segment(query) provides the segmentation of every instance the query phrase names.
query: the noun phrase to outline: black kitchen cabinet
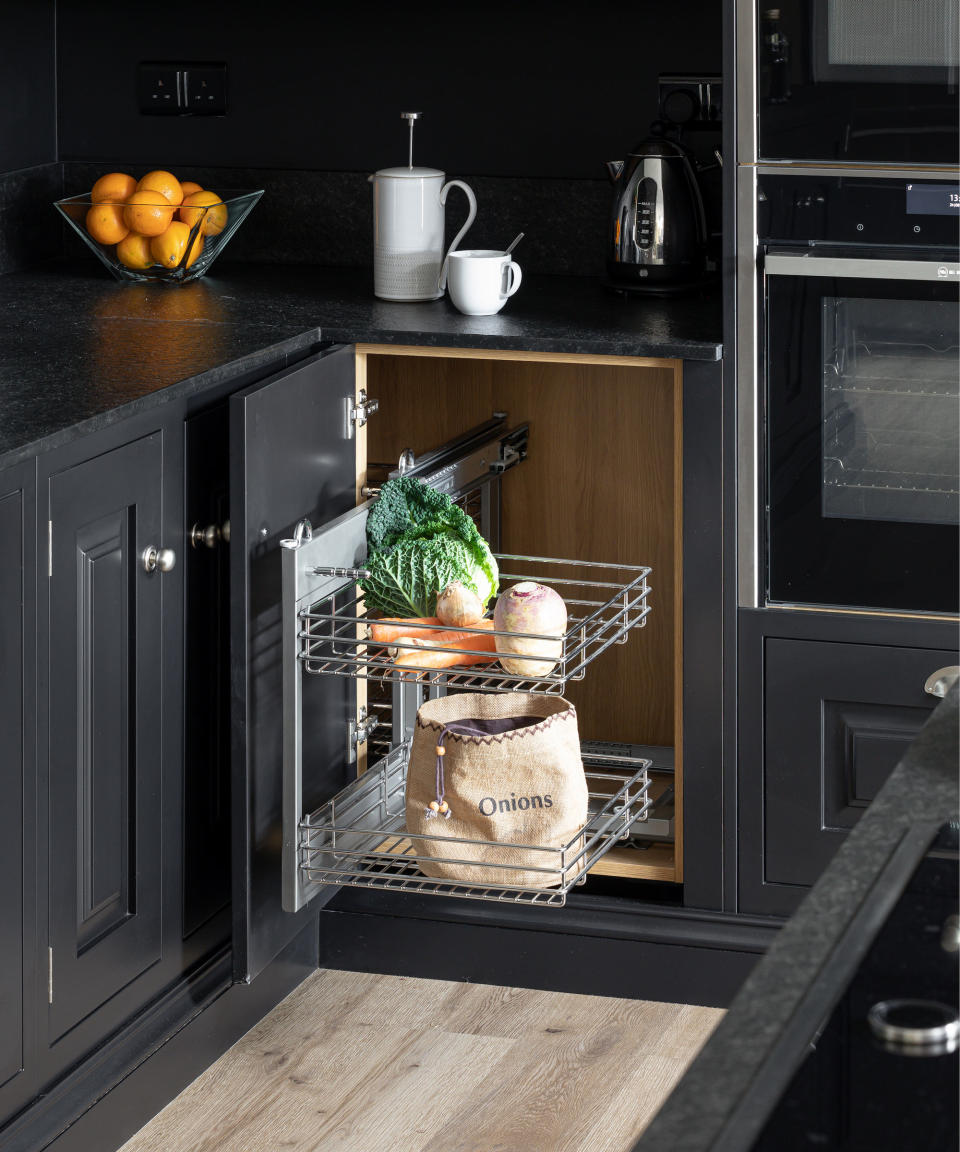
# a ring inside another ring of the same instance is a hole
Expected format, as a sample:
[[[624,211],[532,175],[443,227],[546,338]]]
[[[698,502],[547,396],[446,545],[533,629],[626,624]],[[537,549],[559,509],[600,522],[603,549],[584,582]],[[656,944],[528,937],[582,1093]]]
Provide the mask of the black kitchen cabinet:
[[[778,615],[766,621],[757,612],[741,630],[741,752],[739,768],[739,896],[741,912],[789,916],[829,863],[840,844],[892,771],[939,700],[923,691],[925,682],[932,672],[957,663],[955,626],[927,621],[891,620],[865,624],[840,619],[819,621],[819,635],[804,618],[790,626]],[[914,647],[911,640],[941,642],[943,647]],[[885,643],[868,643],[869,629]],[[771,628],[788,634],[762,634],[764,624]]]
[[[131,997],[144,1003],[163,981],[157,970],[163,957],[162,856],[164,850],[163,761],[177,749],[165,748],[162,715],[165,689],[162,620],[165,596],[175,595],[169,556],[163,550],[162,494],[163,434],[159,431],[51,475],[49,480],[48,621],[48,801],[49,805],[48,888],[49,966],[48,1045],[68,1063],[119,1024],[129,1012]]]
[[[353,347],[332,348],[234,395],[230,400],[231,638],[233,733],[233,940],[235,977],[254,978],[317,913],[322,899],[294,914],[281,908],[283,828],[283,728],[285,717],[282,683],[281,539],[292,536],[295,524],[307,517],[314,528],[355,507],[356,439],[346,433],[345,404],[353,402],[356,385]],[[319,805],[345,784],[348,721],[355,716],[356,689],[350,678],[306,677],[303,742],[310,745],[312,770],[304,785],[303,804]]]
[[[229,563],[228,404],[224,401],[189,418],[185,424],[185,512],[186,538],[182,551],[185,586],[183,796],[184,857],[183,886],[183,933],[186,947],[200,955],[212,945],[229,940],[231,885],[230,854],[230,774]]]
[[[34,688],[36,674],[34,564],[35,467],[31,464],[0,472],[0,548],[4,561],[0,566],[0,749],[0,786],[3,798],[0,817],[0,1014],[0,1115],[11,1113],[30,1099],[36,1089],[38,1008],[41,989],[36,923],[36,871],[33,865],[37,838]]]

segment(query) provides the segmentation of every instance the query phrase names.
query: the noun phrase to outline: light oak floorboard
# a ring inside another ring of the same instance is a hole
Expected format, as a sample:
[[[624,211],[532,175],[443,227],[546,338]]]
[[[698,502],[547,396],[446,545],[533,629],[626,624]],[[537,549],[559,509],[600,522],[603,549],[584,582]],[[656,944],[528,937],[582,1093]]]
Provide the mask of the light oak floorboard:
[[[122,1152],[384,1152],[627,1152],[722,1017],[719,1009],[471,984],[321,970],[307,980],[123,1146]]]

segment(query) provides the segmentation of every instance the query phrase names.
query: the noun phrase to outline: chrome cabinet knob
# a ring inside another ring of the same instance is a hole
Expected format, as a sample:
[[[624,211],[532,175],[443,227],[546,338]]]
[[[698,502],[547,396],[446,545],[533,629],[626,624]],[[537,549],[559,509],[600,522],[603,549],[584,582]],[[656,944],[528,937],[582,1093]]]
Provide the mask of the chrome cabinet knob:
[[[175,567],[176,557],[174,550],[167,548],[158,548],[150,545],[142,554],[142,561],[145,571],[151,573],[157,570],[163,573],[169,572]]]
[[[944,698],[955,683],[960,677],[960,666],[946,666],[935,671],[928,677],[924,685],[924,692],[938,698]]]
[[[214,524],[203,527],[198,524],[194,524],[189,533],[189,538],[192,548],[203,546],[212,549],[221,541],[229,544],[230,536],[230,521],[226,520],[222,526]]]

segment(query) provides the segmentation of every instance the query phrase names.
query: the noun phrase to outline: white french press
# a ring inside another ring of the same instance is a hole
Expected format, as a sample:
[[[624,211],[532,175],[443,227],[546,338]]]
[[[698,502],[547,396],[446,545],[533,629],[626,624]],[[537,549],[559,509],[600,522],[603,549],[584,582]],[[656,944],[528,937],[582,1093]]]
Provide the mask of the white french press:
[[[457,186],[465,192],[470,207],[467,220],[454,239],[447,254],[455,249],[475,219],[477,205],[473,190],[462,181],[454,180],[444,183],[445,175],[441,170],[413,166],[413,128],[421,113],[407,112],[400,115],[410,123],[408,166],[381,169],[372,176],[374,213],[374,289],[376,297],[396,301],[426,301],[440,298],[446,289],[446,259],[444,255],[445,205],[449,189]]]

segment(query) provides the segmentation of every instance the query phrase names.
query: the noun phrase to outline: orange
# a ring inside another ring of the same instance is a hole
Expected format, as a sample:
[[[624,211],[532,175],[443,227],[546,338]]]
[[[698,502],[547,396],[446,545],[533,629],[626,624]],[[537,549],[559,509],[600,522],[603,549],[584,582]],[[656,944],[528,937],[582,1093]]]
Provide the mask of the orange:
[[[174,220],[162,234],[153,237],[150,242],[150,250],[154,260],[165,268],[170,269],[178,266],[186,251],[190,230],[185,223]]]
[[[203,190],[201,185],[193,181],[181,181],[181,188],[183,192],[184,198],[195,193]]]
[[[95,183],[90,194],[91,201],[95,203],[106,201],[123,202],[136,190],[136,182],[133,177],[124,173],[112,172],[100,177]]]
[[[154,170],[143,176],[137,184],[137,191],[149,190],[161,192],[168,201],[175,206],[181,204],[184,195],[180,183],[173,174],[164,170]]]
[[[147,236],[158,236],[166,230],[172,219],[174,208],[160,193],[154,190],[138,190],[129,197],[123,210],[123,218],[128,228]]]
[[[150,247],[150,238],[135,232],[129,232],[117,246],[117,257],[126,268],[137,270],[142,270],[150,267],[154,262]]]
[[[201,254],[204,247],[204,239],[202,233],[198,233],[195,237],[188,254],[185,265],[185,269],[189,269]]]
[[[122,241],[128,232],[128,227],[125,222],[123,205],[106,202],[93,205],[88,211],[86,217],[86,228],[90,235],[98,242],[104,244],[114,244]]]
[[[179,218],[193,228],[199,219],[203,218],[201,231],[204,235],[211,236],[219,234],[223,229],[227,221],[227,208],[215,193],[208,191],[200,191],[186,197],[178,212]],[[206,213],[200,211],[204,206],[208,209]]]

